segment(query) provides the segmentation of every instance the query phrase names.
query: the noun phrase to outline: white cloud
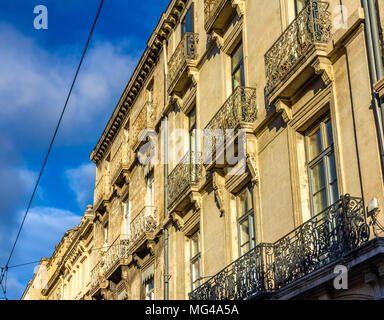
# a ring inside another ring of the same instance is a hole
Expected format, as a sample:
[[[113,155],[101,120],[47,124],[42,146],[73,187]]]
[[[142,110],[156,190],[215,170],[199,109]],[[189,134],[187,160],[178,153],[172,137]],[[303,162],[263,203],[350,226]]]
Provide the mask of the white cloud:
[[[18,244],[16,254],[17,258],[23,260],[20,262],[40,260],[43,257],[48,257],[52,254],[56,244],[58,244],[65,232],[73,228],[81,222],[81,216],[70,211],[52,207],[33,207],[29,212]]]
[[[14,254],[10,263],[10,267],[21,264],[38,261],[42,258],[51,256],[57,244],[59,243],[66,231],[72,229],[79,224],[81,220],[81,216],[75,214],[69,211],[51,207],[35,207],[30,210],[28,215]],[[22,294],[28,282],[33,276],[33,271],[36,266],[32,265],[28,265],[22,268],[10,268],[8,272],[7,290],[11,299],[18,299]],[[22,219],[24,212],[20,212],[18,216]],[[12,234],[12,239],[14,239],[15,234]]]
[[[7,132],[23,146],[45,147],[48,142],[40,137],[50,137],[57,121],[66,97],[79,60],[80,45],[71,49],[65,48],[65,52],[51,52],[41,47],[32,39],[25,36],[12,27],[4,23],[0,23],[0,43],[7,43],[7,50],[0,50],[0,68],[5,76],[0,77],[0,97],[2,104],[0,111],[0,127]],[[111,43],[107,41],[94,41],[89,48],[78,77],[60,131],[59,142],[69,145],[88,143],[94,143],[97,139],[110,116],[136,64],[139,57],[136,52],[132,55],[126,53],[132,43],[124,38],[120,43]]]
[[[93,203],[93,192],[95,180],[95,167],[93,163],[84,164],[77,168],[69,169],[66,172],[66,176],[68,180],[71,190],[75,193],[76,197],[79,207],[85,209],[86,205]]]

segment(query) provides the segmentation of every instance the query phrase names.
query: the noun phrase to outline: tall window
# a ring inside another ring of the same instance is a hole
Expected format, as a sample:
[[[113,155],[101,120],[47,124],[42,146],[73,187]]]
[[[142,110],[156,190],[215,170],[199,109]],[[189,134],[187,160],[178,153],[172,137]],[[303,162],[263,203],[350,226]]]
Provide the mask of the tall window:
[[[197,141],[195,140],[197,139],[196,134],[196,108],[194,107],[190,112],[188,116],[189,124],[189,148],[192,154],[196,152]]]
[[[182,21],[181,26],[182,37],[186,34],[184,33],[193,32],[193,10],[192,5],[188,10],[185,16]]]
[[[239,242],[239,246],[240,256],[244,255],[253,248],[255,247],[254,217],[254,212],[252,194],[252,190],[247,186],[237,197],[237,218],[238,224]]]
[[[192,290],[196,289],[197,287],[201,285],[201,263],[200,242],[200,233],[198,230],[190,239],[190,256],[191,278],[191,284]]]
[[[145,300],[154,300],[154,279],[152,276],[150,279],[145,282]]]
[[[130,205],[129,198],[123,202],[124,217],[123,224],[123,233],[124,235],[128,235],[130,231]]]
[[[150,206],[154,206],[154,172],[155,171],[151,170],[148,175],[147,180],[147,205]]]
[[[239,86],[245,86],[244,67],[243,51],[243,47],[242,43],[240,43],[233,52],[231,56],[231,60],[232,80],[232,89],[234,90]]]
[[[314,216],[319,213],[337,201],[339,197],[334,147],[332,129],[332,123],[330,118],[327,117],[310,130],[306,137],[306,148],[310,185],[312,212]]]
[[[103,248],[104,246],[104,251],[107,251],[108,249],[108,225],[107,223],[104,227],[104,243]]]

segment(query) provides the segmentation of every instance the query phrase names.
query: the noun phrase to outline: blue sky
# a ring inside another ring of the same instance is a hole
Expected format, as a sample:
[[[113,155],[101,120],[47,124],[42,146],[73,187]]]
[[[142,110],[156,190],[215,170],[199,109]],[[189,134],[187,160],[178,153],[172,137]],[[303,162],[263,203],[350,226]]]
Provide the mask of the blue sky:
[[[0,266],[4,266],[26,207],[46,151],[63,105],[99,4],[99,0],[17,0],[2,0],[0,14],[0,149]],[[144,49],[147,41],[161,14],[166,8],[169,0],[105,0],[90,46],[82,67],[42,180],[10,264],[12,266],[49,257],[65,232],[79,223],[87,204],[92,203],[95,169],[88,156],[98,140]],[[35,266],[30,265],[24,267],[9,269],[7,288],[9,299],[19,299],[28,281],[32,278]],[[33,26],[34,15],[33,10],[36,5],[45,5],[48,9],[48,30],[36,30]]]

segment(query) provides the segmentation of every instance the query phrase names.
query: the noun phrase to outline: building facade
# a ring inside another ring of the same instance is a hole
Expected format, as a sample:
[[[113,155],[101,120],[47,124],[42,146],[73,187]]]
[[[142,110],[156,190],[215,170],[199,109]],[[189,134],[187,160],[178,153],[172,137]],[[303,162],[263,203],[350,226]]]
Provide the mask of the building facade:
[[[148,41],[147,46],[103,133],[90,158],[96,165],[96,181],[93,207],[88,209],[89,243],[72,246],[86,254],[90,262],[89,284],[76,280],[77,294],[68,288],[76,268],[76,253],[64,271],[55,266],[47,289],[42,293],[46,298],[131,299],[378,299],[384,298],[384,240],[380,237],[384,218],[380,211],[384,203],[383,175],[384,153],[384,104],[383,45],[384,5],[382,1],[331,0],[327,1],[285,0],[171,0]],[[335,287],[336,270],[348,271],[348,290]],[[85,242],[82,233],[71,240]]]

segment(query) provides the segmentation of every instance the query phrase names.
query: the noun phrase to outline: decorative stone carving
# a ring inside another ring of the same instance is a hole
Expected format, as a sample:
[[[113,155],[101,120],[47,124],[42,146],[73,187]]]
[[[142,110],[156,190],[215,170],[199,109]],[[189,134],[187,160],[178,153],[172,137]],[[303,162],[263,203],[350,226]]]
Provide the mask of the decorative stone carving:
[[[218,206],[220,213],[220,217],[222,217],[225,213],[225,178],[221,176],[218,172],[214,172],[213,175],[213,188],[215,195],[216,202]]]
[[[196,212],[200,210],[201,210],[202,206],[202,198],[199,193],[193,191],[190,197],[191,201],[193,204]]]
[[[247,165],[252,177],[252,183],[257,185],[259,182],[259,176],[257,168],[256,154],[252,153],[248,153],[246,157]]]
[[[217,47],[221,50],[223,48],[224,44],[224,40],[222,36],[217,30],[213,30],[211,33],[212,40],[216,42]]]
[[[282,117],[285,123],[288,123],[291,119],[292,121],[292,109],[291,109],[289,100],[281,98],[279,98],[275,103],[276,112],[280,114],[281,114]]]
[[[334,81],[334,79],[333,68],[331,62],[326,58],[322,57],[318,57],[314,63],[313,62],[312,66],[314,69],[316,74],[321,76],[322,80],[323,80],[324,84],[328,86],[330,83]]]
[[[232,7],[236,9],[237,13],[239,16],[243,16],[245,13],[245,0],[232,0]]]

